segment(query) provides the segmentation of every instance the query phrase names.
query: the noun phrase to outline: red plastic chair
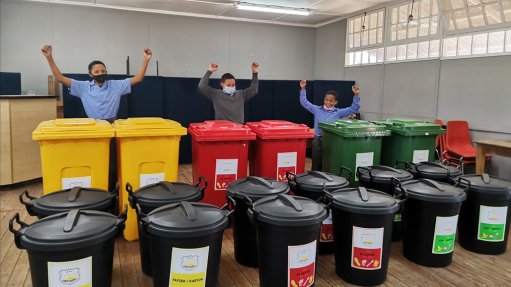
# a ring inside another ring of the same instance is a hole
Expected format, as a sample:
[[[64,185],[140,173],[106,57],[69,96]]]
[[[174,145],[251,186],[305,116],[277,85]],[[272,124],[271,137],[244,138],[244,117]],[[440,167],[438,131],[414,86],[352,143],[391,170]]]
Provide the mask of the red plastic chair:
[[[471,143],[468,125],[467,121],[448,121],[447,124],[445,147],[446,152],[454,156],[457,156],[464,159],[475,159],[476,155],[476,149]]]

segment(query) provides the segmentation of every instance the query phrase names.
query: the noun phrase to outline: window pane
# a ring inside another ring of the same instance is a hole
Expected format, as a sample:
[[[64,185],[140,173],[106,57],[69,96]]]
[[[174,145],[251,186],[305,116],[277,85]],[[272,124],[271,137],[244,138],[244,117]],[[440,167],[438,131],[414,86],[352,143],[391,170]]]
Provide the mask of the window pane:
[[[391,46],[387,48],[387,58],[386,56],[387,61],[395,61],[396,59],[396,46]]]
[[[430,31],[430,35],[435,35],[437,34],[438,20],[438,16],[435,16],[431,18],[430,24],[431,26]]]
[[[458,55],[461,56],[471,55],[472,36],[470,35],[468,36],[463,36],[458,38]]]
[[[500,12],[500,7],[499,3],[492,3],[494,4],[489,4],[485,6],[486,13],[488,24],[497,24],[502,22],[502,20]]]
[[[373,29],[369,31],[369,44],[372,45],[376,44],[377,38],[377,30],[375,29]]]
[[[506,35],[506,52],[511,52],[511,30],[507,30]]]
[[[437,15],[438,13],[438,7],[437,2],[436,0],[432,0],[431,16],[432,15]]]
[[[413,11],[412,9],[411,13],[416,19],[419,18],[419,3],[414,3],[413,7]],[[417,2],[416,0],[415,2]]]
[[[368,27],[372,28],[370,29],[377,28],[378,21],[377,16],[379,14],[375,13],[372,13],[369,18],[370,18],[370,26]]]
[[[377,39],[377,43],[379,44],[383,43],[383,28],[378,28]]]
[[[378,27],[383,27],[384,23],[384,15],[383,11],[379,11],[381,12],[378,12]]]
[[[509,1],[503,1],[502,4],[505,20],[507,22],[511,22],[511,1],[507,0]]]
[[[458,10],[460,11],[455,11],[454,14],[455,22],[456,20],[457,29],[464,29],[469,28],[469,25],[466,10]]]
[[[457,42],[457,38],[455,37],[451,38],[444,39],[443,56],[446,57],[451,57],[456,56]]]
[[[354,36],[354,47],[357,48],[355,47],[360,47],[360,33],[355,33]]]
[[[353,48],[353,36],[351,33],[348,37],[348,46],[349,48]]]
[[[453,15],[451,13],[447,13],[449,14],[446,14],[447,29],[450,31],[455,30],[454,20],[453,19]]]
[[[469,15],[472,27],[479,27],[485,25],[484,17],[483,16],[481,7],[475,7],[469,9]]]
[[[429,42],[427,41],[423,42],[420,42],[418,46],[418,57],[421,58],[428,58],[429,46]]]
[[[361,29],[361,19],[362,18],[358,17],[354,19],[354,32],[359,32]]]
[[[355,56],[354,65],[359,65],[361,62],[361,52],[355,52]]]
[[[369,63],[369,55],[368,51],[362,51],[362,64],[366,64]]]
[[[416,59],[417,57],[417,43],[409,43],[407,49],[407,59]]]
[[[457,9],[465,7],[464,1],[462,0],[451,0],[452,7],[453,9]]]
[[[350,60],[349,58],[350,64],[350,65],[354,65],[355,54],[356,53],[352,52],[350,54]]]
[[[406,39],[407,29],[407,24],[399,24],[398,27],[398,40]]]
[[[392,12],[391,21],[392,24],[397,24],[398,20],[397,13],[398,12],[398,8],[392,8]]]
[[[430,0],[422,0],[420,3],[420,17],[422,18],[431,16],[430,15]],[[435,1],[437,0],[432,0]]]
[[[472,50],[472,54],[485,54],[487,49],[487,35],[485,32],[484,34],[480,34],[476,35],[473,36]]]
[[[480,4],[480,0],[467,0],[468,6],[473,6],[478,5]]]
[[[362,33],[361,46],[367,46],[368,44],[368,38],[369,34],[367,30],[364,30]]]
[[[397,33],[396,28],[397,30],[397,25],[392,25],[391,28],[391,41],[395,41],[396,39],[396,35]]]
[[[435,57],[439,57],[440,45],[440,40],[434,40],[430,42],[430,50],[429,57],[431,58]]]
[[[380,63],[384,61],[384,48],[379,48],[377,52],[377,62],[381,62]]]
[[[408,45],[399,45],[397,49],[397,60],[406,60],[407,46]]]
[[[350,64],[350,55],[353,53],[345,53],[345,66],[349,66]]]
[[[419,36],[427,36],[429,33],[429,18],[425,18],[427,19],[421,19],[419,22]]]
[[[352,34],[353,32],[353,20],[350,20],[349,23],[349,33]]]
[[[377,49],[373,49],[369,51],[369,63],[376,63],[377,61]]]
[[[402,23],[407,21],[409,15],[409,11],[408,9],[409,5],[407,4],[406,4],[399,7],[399,22]]]
[[[412,20],[414,21],[410,21],[408,27],[408,38],[413,38],[417,37],[418,24],[418,20]]]
[[[504,49],[505,31],[497,31],[499,32],[495,32],[489,33],[488,40],[488,53],[501,53],[505,50]]]

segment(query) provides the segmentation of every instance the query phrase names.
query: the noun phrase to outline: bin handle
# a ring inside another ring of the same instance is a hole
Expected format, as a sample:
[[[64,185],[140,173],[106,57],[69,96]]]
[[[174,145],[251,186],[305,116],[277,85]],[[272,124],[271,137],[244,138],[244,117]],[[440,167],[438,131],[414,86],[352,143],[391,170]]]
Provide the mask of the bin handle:
[[[310,171],[309,174],[312,174],[322,178],[331,182],[332,180],[333,182],[333,178],[329,175],[324,172],[320,171]]]
[[[288,181],[295,181],[296,183],[296,174],[290,171],[286,171],[286,177]]]
[[[37,199],[37,198],[30,195],[29,196],[28,190],[26,190],[19,194],[19,199],[20,203],[24,205],[28,208],[32,206],[33,204],[30,202],[24,201],[23,195],[24,196],[28,198],[28,199],[33,200]]]
[[[350,179],[353,175],[352,171],[350,171],[352,170],[344,166],[342,166],[340,167],[340,171],[339,175],[342,176],[343,176],[343,171],[347,171],[349,175],[348,175],[347,179]]]
[[[400,192],[398,193],[397,194],[394,190],[394,198],[399,199],[402,201],[406,200],[408,197],[408,195],[405,189],[403,189],[401,181],[397,178],[396,177],[392,177],[391,180],[392,183],[395,187],[395,191],[396,189]]]
[[[358,188],[358,192],[359,196],[362,200],[362,201],[366,202],[369,201],[369,198],[367,190],[365,187],[359,186]]]
[[[29,225],[24,222],[20,220],[20,216],[18,212],[16,212],[16,213],[9,221],[9,230],[14,234],[15,240],[14,239],[16,246],[20,249],[24,249],[24,248],[20,243],[20,238],[23,234],[21,231],[22,228],[25,228],[29,226]],[[14,222],[15,220],[17,224],[21,226],[21,228],[17,230],[14,227]]]
[[[165,190],[173,194],[175,194],[177,193],[175,189],[173,187],[172,189],[173,185],[173,184],[169,182],[165,181],[162,181],[158,182],[158,185],[162,186]]]
[[[367,167],[363,166],[358,166],[357,169],[356,174],[357,172],[357,176],[360,180],[362,174],[361,170],[367,170],[369,177],[370,182],[372,183],[373,179],[372,171],[372,167],[371,169]]]
[[[286,194],[281,194],[277,196],[280,199],[288,205],[294,208],[295,210],[300,212],[303,211],[303,206],[292,197]]]
[[[126,184],[126,190],[130,196],[131,195],[133,194],[133,189],[132,185],[128,182]]]
[[[490,174],[485,173],[484,172],[481,176],[482,179],[485,184],[489,184],[491,180],[490,176],[488,175]]]
[[[80,210],[78,209],[74,209],[69,211],[66,217],[65,223],[63,229],[64,232],[71,232],[76,224],[79,218],[80,214]]]
[[[139,204],[137,202],[135,205],[135,208],[137,212],[140,217],[144,217],[146,216],[145,212],[144,214]]]
[[[227,203],[222,207],[223,210],[227,210],[228,212],[224,215],[227,217],[229,217],[236,209],[236,202],[231,196],[227,195],[226,196]],[[229,207],[232,206],[232,208]]]
[[[204,181],[204,186],[200,188],[201,196],[201,201],[204,197],[204,192],[208,185],[208,182],[206,178],[202,176],[199,176],[198,180],[194,186],[196,187],[200,187],[199,186],[202,181]]]
[[[459,177],[458,180],[458,185],[462,183],[460,182],[465,182],[467,186],[467,188],[470,188],[471,184],[472,183],[468,180],[462,177]]]
[[[265,186],[265,187],[270,188],[272,188],[272,183],[265,179],[261,177],[249,176],[247,177],[246,177],[245,181],[253,181]]]
[[[436,188],[441,191],[444,192],[445,192],[445,189],[437,183],[435,181],[428,179],[423,179],[425,178],[421,179],[420,180],[420,181],[425,183],[430,186]]]
[[[68,202],[75,202],[76,200],[79,196],[81,192],[81,187],[79,186],[75,186],[71,188],[68,195]]]
[[[124,209],[122,213],[117,216],[117,219],[116,226],[119,226],[124,224],[127,218],[127,214],[128,210],[127,205],[124,205]]]
[[[399,164],[403,164],[403,165],[405,168],[406,169],[410,168],[410,164],[413,164],[415,167],[416,169],[416,165],[413,163],[411,163],[404,161],[397,160],[395,163],[394,168],[398,168],[399,166]]]
[[[189,221],[193,221],[197,220],[197,216],[195,212],[195,210],[190,202],[186,201],[181,201],[183,202],[180,202],[181,207],[183,210],[185,214],[185,215]]]

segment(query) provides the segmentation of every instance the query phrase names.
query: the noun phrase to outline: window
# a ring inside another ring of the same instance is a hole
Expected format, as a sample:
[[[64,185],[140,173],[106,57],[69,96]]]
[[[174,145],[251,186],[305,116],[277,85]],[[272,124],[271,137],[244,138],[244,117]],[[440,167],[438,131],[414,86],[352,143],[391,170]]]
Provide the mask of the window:
[[[362,51],[352,52],[346,53],[345,62],[345,66],[351,66],[371,64],[383,63],[384,59],[384,48],[374,48],[376,49],[360,50]]]
[[[506,30],[493,30],[486,32],[450,37],[445,38],[443,42],[443,51],[442,56],[445,58],[464,56],[474,56],[498,54],[509,52],[511,52],[511,29]]]
[[[443,11],[445,11],[443,15],[446,25],[447,34],[456,31],[471,29],[476,30],[498,28],[507,23],[511,23],[511,0],[441,0]]]
[[[383,41],[384,37],[385,9],[381,9],[379,10],[362,14],[358,16],[348,19],[347,47],[347,51],[345,59],[345,66],[351,66],[372,64],[383,63],[384,55]]]

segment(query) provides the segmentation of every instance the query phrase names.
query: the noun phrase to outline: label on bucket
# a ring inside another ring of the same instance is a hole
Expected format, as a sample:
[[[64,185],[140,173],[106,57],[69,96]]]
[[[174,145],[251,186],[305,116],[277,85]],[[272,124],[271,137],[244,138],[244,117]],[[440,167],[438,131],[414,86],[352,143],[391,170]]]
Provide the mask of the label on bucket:
[[[165,173],[154,173],[152,174],[140,174],[140,188],[148,185],[157,183],[163,181],[164,181],[165,175]]]
[[[238,159],[217,159],[216,162],[215,186],[215,190],[226,190],[228,184],[236,180],[237,178],[238,163]]]
[[[286,174],[288,171],[291,172],[296,173],[297,157],[297,152],[287,152],[285,153],[278,153],[277,156],[277,176],[276,178],[280,181],[287,181]]]
[[[82,177],[64,178],[61,179],[62,185],[62,189],[70,189],[76,186],[78,186],[84,188],[90,188],[91,186],[91,176],[86,176]]]
[[[383,242],[384,228],[364,228],[353,226],[352,249],[352,254],[351,267],[364,270],[374,270],[381,269]]]
[[[201,248],[187,249],[178,248],[172,247],[172,253],[170,274],[169,285],[171,287],[204,287],[206,283],[207,266],[208,262],[209,246]]]
[[[330,212],[329,215],[329,217],[323,221],[321,228],[321,233],[320,242],[333,242],[334,240],[333,227],[332,216],[332,212]]]
[[[394,216],[394,217],[393,221],[396,222],[401,222],[402,220],[402,215],[400,213],[396,213]]]
[[[92,287],[92,256],[78,260],[62,262],[48,262],[48,287],[60,287],[64,286],[75,287]]]
[[[315,281],[315,264],[316,256],[317,242],[316,240],[312,242],[304,245],[292,246],[288,246],[288,287],[305,287],[312,286]]]
[[[504,241],[505,235],[506,230],[505,229],[508,208],[507,206],[501,207],[495,207],[480,205],[480,211],[478,229],[478,235],[477,239],[483,241],[496,242],[500,242]]]
[[[369,152],[365,153],[357,153],[356,156],[356,163],[355,170],[357,170],[359,166],[363,167],[372,166],[373,164],[374,156],[374,152]],[[358,181],[359,179],[355,172],[355,181]]]
[[[417,163],[425,161],[428,161],[429,155],[429,150],[414,150],[413,153],[413,157],[412,161],[413,163]]]
[[[436,217],[435,229],[432,252],[434,254],[445,254],[453,252],[454,247],[457,224],[458,219],[458,215],[454,216],[448,217]]]

